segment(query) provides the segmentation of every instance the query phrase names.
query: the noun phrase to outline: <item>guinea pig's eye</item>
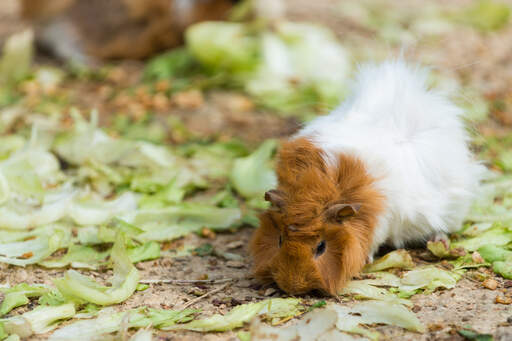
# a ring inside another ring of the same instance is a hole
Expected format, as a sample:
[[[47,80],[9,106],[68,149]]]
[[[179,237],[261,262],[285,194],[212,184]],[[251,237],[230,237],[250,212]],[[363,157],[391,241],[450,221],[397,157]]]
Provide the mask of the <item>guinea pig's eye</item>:
[[[321,255],[325,252],[326,248],[326,242],[323,240],[317,245],[315,253],[315,257],[317,257]]]
[[[281,248],[282,244],[282,238],[283,237],[279,236],[278,247]]]

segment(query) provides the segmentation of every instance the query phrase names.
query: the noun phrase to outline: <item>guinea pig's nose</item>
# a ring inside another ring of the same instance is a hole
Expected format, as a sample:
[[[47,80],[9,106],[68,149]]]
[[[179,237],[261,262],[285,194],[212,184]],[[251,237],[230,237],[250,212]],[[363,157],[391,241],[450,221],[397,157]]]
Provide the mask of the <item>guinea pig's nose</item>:
[[[295,295],[304,294],[315,288],[311,287],[306,278],[301,277],[301,275],[288,273],[286,275],[282,273],[274,275],[274,279],[279,288],[289,294]]]

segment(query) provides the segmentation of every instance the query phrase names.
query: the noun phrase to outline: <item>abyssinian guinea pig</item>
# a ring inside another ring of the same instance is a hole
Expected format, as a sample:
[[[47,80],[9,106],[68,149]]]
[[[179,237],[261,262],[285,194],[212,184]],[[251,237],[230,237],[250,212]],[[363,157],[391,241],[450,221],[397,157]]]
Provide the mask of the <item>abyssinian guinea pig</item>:
[[[407,241],[421,240],[455,231],[460,228],[478,184],[483,168],[473,157],[468,147],[468,138],[461,115],[462,111],[442,93],[427,87],[428,70],[397,60],[361,67],[353,86],[353,95],[330,114],[316,119],[280,146],[277,165],[278,187],[265,193],[266,200],[271,202],[271,208],[261,215],[259,228],[255,231],[250,247],[254,262],[254,275],[262,281],[275,281],[282,290],[292,294],[304,293],[315,289],[335,295],[351,277],[357,274],[383,243],[400,248]]]

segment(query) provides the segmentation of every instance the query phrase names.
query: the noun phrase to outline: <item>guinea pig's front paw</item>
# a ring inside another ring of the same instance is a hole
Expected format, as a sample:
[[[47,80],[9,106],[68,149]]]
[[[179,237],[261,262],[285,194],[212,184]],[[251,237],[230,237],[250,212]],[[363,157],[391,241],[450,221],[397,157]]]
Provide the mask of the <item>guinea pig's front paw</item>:
[[[370,264],[373,263],[374,259],[374,255],[372,254],[371,254],[367,256],[366,260],[366,264]]]
[[[428,240],[434,242],[439,242],[439,241],[443,242],[443,244],[447,245],[449,238],[447,234],[443,232],[438,232],[431,236],[432,237]]]

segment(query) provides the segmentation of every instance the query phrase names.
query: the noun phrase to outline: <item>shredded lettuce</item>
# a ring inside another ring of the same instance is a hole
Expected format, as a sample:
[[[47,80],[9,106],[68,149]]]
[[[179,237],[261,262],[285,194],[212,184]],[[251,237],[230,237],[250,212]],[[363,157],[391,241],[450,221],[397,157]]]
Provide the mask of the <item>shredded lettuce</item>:
[[[453,247],[461,247],[469,251],[475,251],[482,246],[490,244],[498,246],[506,245],[512,241],[512,230],[509,229],[498,224],[494,227],[489,229],[474,237],[473,238],[465,239],[452,243]]]
[[[320,110],[337,105],[345,91],[345,85],[351,66],[347,51],[336,39],[333,33],[327,29],[313,24],[292,22],[282,20],[274,23],[272,29],[266,28],[255,30],[248,24],[240,23],[210,22],[195,24],[186,31],[186,44],[188,49],[201,65],[211,73],[225,78],[232,84],[241,86],[260,103],[278,110],[283,113],[296,113],[307,108]]]
[[[144,231],[144,232],[132,237],[142,242],[151,241],[158,241],[171,240],[193,232],[198,232],[205,227],[218,230],[227,229],[233,226],[240,221],[241,216],[241,212],[239,208],[220,208],[206,205],[191,203],[185,203],[163,208],[153,209],[141,209],[120,218]]]
[[[249,71],[255,68],[258,62],[258,40],[249,34],[248,28],[243,24],[239,23],[217,22],[202,22],[202,23],[194,25],[187,29],[185,37],[188,50],[205,66],[213,70],[219,70],[237,73]]]
[[[334,304],[330,304],[326,307],[335,311],[338,313],[337,328],[343,331],[361,334],[365,334],[365,331],[358,324],[367,324],[380,323],[398,326],[413,331],[424,332],[425,328],[417,318],[414,313],[411,312],[401,304],[384,301],[366,301],[351,307],[347,307]]]
[[[41,306],[23,314],[4,319],[0,319],[0,323],[3,323],[6,332],[10,334],[16,334],[23,338],[29,337],[34,334],[43,334],[55,329],[58,325],[57,321],[72,318],[75,314],[75,307],[73,303],[68,303],[57,306]]]
[[[427,241],[427,249],[431,251],[435,256],[442,259],[447,258],[456,258],[464,255],[465,253],[464,248],[452,248],[449,240],[445,241],[443,240],[438,241]]]
[[[250,333],[250,340],[256,341],[271,340],[289,341],[298,340],[340,340],[347,341],[356,340],[356,338],[336,330],[336,323],[339,315],[333,309],[320,309],[307,314],[296,324],[286,327],[273,327],[264,324],[257,319],[251,324]]]
[[[23,241],[0,244],[0,262],[21,266],[37,263],[48,257],[54,252],[69,245],[70,237],[71,233],[70,229],[65,228],[61,226],[55,226],[55,228],[48,230],[46,233],[29,240]]]
[[[105,260],[109,253],[109,251],[105,251],[101,252],[97,251],[92,247],[81,245],[73,244],[69,246],[69,247],[65,255],[57,259],[48,259],[38,263],[41,265],[48,268],[59,268],[63,267],[70,266],[74,268],[97,269],[100,262],[105,261]]]
[[[300,300],[293,298],[284,299],[280,298],[275,299],[269,299],[254,303],[243,304],[236,307],[224,315],[217,314],[203,319],[194,320],[185,324],[178,324],[173,326],[161,328],[164,330],[178,330],[183,329],[202,332],[219,331],[226,331],[241,327],[245,323],[249,322],[258,315],[262,315],[270,320],[296,316],[302,311],[299,308]]]
[[[15,34],[8,38],[3,47],[2,56],[0,60],[0,81],[5,84],[10,85],[25,78],[28,74],[33,56],[33,41],[34,35],[32,30],[25,30],[25,31]]]
[[[112,286],[102,286],[90,278],[79,273],[74,270],[68,270],[63,278],[54,280],[54,283],[63,295],[75,301],[82,302],[89,302],[101,305],[108,305],[122,302],[132,295],[136,289],[139,279],[139,275],[137,270],[133,265],[126,251],[125,244],[124,235],[120,233],[117,237],[112,250],[111,257],[114,269],[114,275],[111,281]]]
[[[410,255],[406,250],[401,249],[399,250],[393,251],[380,258],[372,263],[364,267],[364,272],[375,272],[385,270],[391,268],[412,269],[415,265]]]
[[[391,293],[387,290],[373,285],[368,284],[362,281],[355,280],[348,283],[342,290],[339,294],[348,295],[353,295],[357,299],[367,299],[387,301],[399,303],[406,305],[413,305],[409,300],[399,298],[395,295]]]
[[[232,309],[231,311],[224,315],[216,314],[208,318],[195,320],[185,324],[178,324],[173,326],[161,328],[165,330],[176,330],[183,329],[201,332],[216,331],[226,331],[241,327],[246,323],[253,319],[263,308],[266,302],[262,301],[260,302],[240,305]]]
[[[506,25],[509,21],[510,13],[510,8],[507,4],[492,0],[479,0],[454,17],[455,19],[463,23],[471,26],[483,31],[494,31],[499,29]]]
[[[391,273],[385,272],[376,272],[371,274],[372,279],[357,280],[358,283],[361,283],[375,286],[392,287],[398,287],[400,284],[401,279],[397,276]]]
[[[507,279],[512,279],[512,257],[510,257],[505,261],[497,261],[492,264],[493,270],[496,273]]]
[[[461,277],[461,275],[455,272],[444,270],[434,266],[426,266],[422,267],[419,267],[406,273],[402,279],[400,289],[406,291],[410,291],[422,288],[427,291],[432,291],[439,287],[441,287],[449,289],[454,288],[457,282]]]
[[[156,259],[160,257],[160,244],[154,242],[149,242],[142,244],[142,245],[127,249],[128,257],[132,263],[136,263],[147,260]]]
[[[143,329],[141,329],[128,340],[133,341],[152,341],[153,339],[153,334],[151,331]]]
[[[277,178],[273,169],[270,163],[273,154],[276,147],[276,140],[267,140],[252,154],[244,158],[237,159],[234,164],[231,174],[231,180],[235,189],[242,195],[247,198],[263,198],[265,191],[266,191],[275,187],[277,183]]]
[[[4,315],[16,307],[24,305],[28,303],[30,297],[38,297],[43,295],[50,290],[45,286],[39,285],[29,285],[25,283],[21,283],[11,288],[0,288],[0,292],[1,292],[5,295],[0,308],[0,315]]]
[[[68,213],[75,223],[82,225],[97,225],[105,223],[117,215],[135,210],[137,207],[137,201],[135,195],[130,192],[125,192],[113,201],[103,201],[93,197],[91,198],[82,198],[78,200],[74,200],[71,204],[68,210]]]
[[[512,251],[506,249],[495,245],[489,244],[490,245],[485,245],[479,248],[478,251],[482,257],[486,262],[492,263],[492,267],[494,272],[498,274],[507,279],[512,279]]]
[[[108,308],[98,314],[100,315],[96,318],[75,322],[57,330],[49,337],[49,341],[69,341],[76,340],[76,336],[80,334],[80,340],[96,340],[107,334],[119,331],[124,320],[127,328],[142,328],[152,326],[159,328],[166,326],[171,326],[177,323],[182,323],[190,321],[196,310],[188,309],[181,311],[154,309],[146,309],[142,308],[130,310],[125,312],[114,313]]]
[[[491,263],[497,261],[503,261],[508,258],[512,257],[512,251],[506,249],[495,245],[493,244],[487,244],[489,245],[484,245],[479,248],[478,249],[478,253],[481,255],[484,260]]]

